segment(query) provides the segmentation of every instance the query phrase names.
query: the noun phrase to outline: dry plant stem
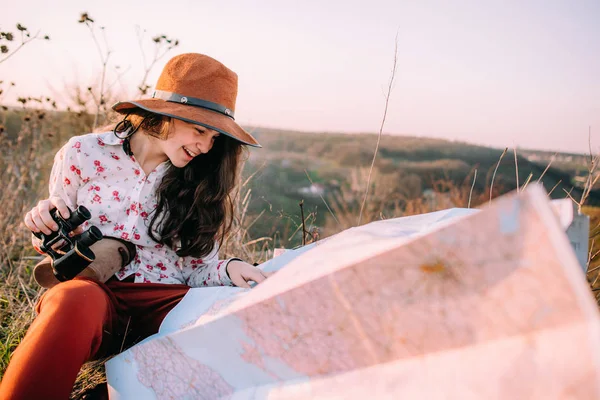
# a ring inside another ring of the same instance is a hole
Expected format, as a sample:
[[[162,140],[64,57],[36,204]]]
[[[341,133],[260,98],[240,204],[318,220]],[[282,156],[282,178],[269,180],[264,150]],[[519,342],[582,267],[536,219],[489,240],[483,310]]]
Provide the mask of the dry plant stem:
[[[576,204],[577,204],[579,209],[581,208],[581,204],[576,200],[575,200],[571,194],[571,192],[573,189],[572,187],[570,191],[565,191],[567,190],[563,188],[563,190],[570,199]]]
[[[330,213],[338,225],[339,227],[340,223],[339,221],[321,194],[319,194],[319,195],[321,199],[324,203]],[[304,171],[311,184],[315,184],[314,183],[311,178],[306,169]]]
[[[599,254],[600,254],[600,250],[599,250],[594,253],[594,254],[589,257],[588,263],[588,267],[589,269],[589,265],[594,258]],[[592,269],[587,271],[586,273],[590,273],[595,271],[599,269],[600,269],[600,265]]]
[[[572,198],[571,193],[573,191],[574,187],[573,185],[570,190],[567,193],[566,189],[563,188],[563,192],[564,190],[567,195],[568,196]]]
[[[143,88],[145,88],[146,83],[148,76],[150,70],[156,61],[156,60],[152,63],[151,63],[150,67],[147,67],[146,55],[143,48],[143,34],[140,33],[140,29],[139,26],[136,26],[136,35],[138,39],[138,45],[142,54],[142,59],[144,64],[145,70],[145,72],[140,84],[137,89],[141,92],[143,92]],[[156,53],[155,56],[156,58]]]
[[[263,216],[266,211],[264,208],[255,219],[244,228],[247,230],[248,230]]]
[[[142,95],[146,94],[145,91],[147,79],[150,72],[156,63],[168,53],[173,47],[169,47],[160,54],[160,46],[158,42],[154,49],[154,56],[150,64],[147,64],[146,55],[144,51],[142,42],[143,34],[140,34],[139,27],[135,30],[138,38],[138,42],[142,56],[145,70],[144,75],[138,88]]]
[[[306,232],[304,216],[303,205],[303,201],[302,199],[299,203],[301,213],[302,225],[302,244],[303,246],[306,245]]]
[[[146,66],[147,62],[145,53],[143,49],[143,38],[145,30],[142,33],[141,28],[138,24],[135,26],[137,41],[138,39],[138,45],[140,49],[144,66]],[[145,78],[142,82],[143,83],[145,82]]]
[[[26,40],[23,36],[23,32],[21,32],[21,37],[22,43],[13,51],[0,60],[0,64],[6,61],[10,58],[15,54],[27,44],[33,40],[37,39],[37,38],[39,34],[39,30],[35,35],[27,39]]]
[[[35,307],[29,296],[27,292],[27,290],[21,278],[19,277],[18,276],[18,280],[21,287],[25,295],[29,305],[31,309],[31,311],[35,311]]]
[[[530,173],[523,186],[522,186],[521,190],[525,190],[528,184],[532,178],[533,177],[533,173]]]
[[[554,153],[550,160],[550,161],[543,172],[540,176],[537,181],[538,183],[542,181],[541,180],[550,167],[552,163],[555,159],[558,153]]]
[[[249,182],[260,172],[266,167],[266,162],[256,169],[256,171],[251,174],[241,185],[241,187],[246,187]]]
[[[126,327],[125,332],[119,352],[122,352],[124,347],[125,342],[127,337],[129,326],[131,319],[131,315],[128,319],[128,321]]]
[[[500,157],[494,171],[491,182],[490,187],[490,195],[489,200],[491,204],[493,192],[493,186],[496,174],[502,159],[504,157],[508,150],[508,148],[505,148]]]
[[[593,163],[592,149],[591,146],[591,126],[588,126],[588,143],[590,155],[590,162]]]
[[[562,181],[562,179],[558,181],[552,189],[548,192],[548,196],[550,196],[552,193],[558,186]]]
[[[128,66],[127,69],[122,70],[120,73],[119,72],[113,82],[108,85],[106,89],[109,91],[118,83],[122,83],[121,79],[131,68],[131,66]]]
[[[575,200],[571,195],[572,188],[568,193],[563,187],[563,190],[572,201],[578,205],[578,213],[581,214],[582,212],[582,207],[588,196],[591,190],[596,183],[600,177],[600,173],[594,177],[594,172],[599,160],[599,156],[594,157],[591,153],[591,139],[590,141],[590,161],[588,167],[588,175],[580,201]],[[591,130],[590,133],[591,136]]]
[[[86,21],[85,23],[91,33],[93,39],[98,51],[102,64],[102,72],[100,86],[100,96],[99,101],[94,95],[93,97],[96,104],[96,112],[94,118],[93,126],[92,130],[95,130],[97,126],[101,108],[104,104],[104,86],[106,75],[108,60],[111,54],[111,52],[107,47],[106,54],[104,54],[92,27],[89,22]],[[107,46],[106,35],[103,35],[106,48]]]
[[[600,274],[597,274],[596,278],[594,280],[591,285],[592,289],[594,287],[600,278]]]
[[[291,234],[288,239],[288,241],[291,240],[300,229],[303,228],[303,224],[298,224],[296,228]],[[305,220],[309,220],[312,217],[314,222],[315,215],[312,211],[305,219]],[[294,222],[291,218],[289,219],[293,222]]]
[[[477,176],[477,169],[475,169],[474,174],[473,182],[471,186],[467,208],[470,208],[471,203],[472,195],[474,188]]]
[[[518,166],[517,153],[516,148],[513,148],[514,154],[515,163],[516,179],[516,187],[517,193],[518,193],[520,189],[519,185],[519,181]]]
[[[397,68],[398,50],[398,34],[396,34],[395,43],[395,48],[392,72],[391,77],[389,81],[384,110],[384,112],[380,127],[376,146],[371,164],[366,186],[365,193],[361,207],[360,211],[357,225],[359,226],[361,223],[363,212],[365,207],[369,192],[371,178],[375,163],[377,154],[381,139],[383,127],[386,119],[389,102]]]
[[[244,246],[248,246],[254,244],[262,242],[274,240],[272,238],[268,237],[262,237],[260,238],[249,241],[245,243],[244,242]]]
[[[577,202],[578,206],[578,211],[581,215],[582,210],[581,209],[583,205],[587,199],[591,190],[596,183],[600,177],[600,173],[594,177],[595,170],[600,160],[600,156],[592,156],[591,139],[591,126],[588,129],[588,140],[590,155],[590,160],[588,166],[588,175],[581,198],[579,202]]]
[[[592,239],[592,240],[589,251],[588,252],[588,257],[586,265],[586,273],[589,273],[589,266],[593,257],[592,254],[595,241],[595,239]]]
[[[600,269],[600,266],[598,266],[592,269],[587,271],[586,273],[590,273],[595,272],[595,271]],[[595,253],[598,254],[598,253],[599,252]]]
[[[579,209],[579,213],[582,213],[581,208],[584,204],[588,197],[591,190],[600,178],[600,174],[598,174],[592,179],[591,180],[592,175],[589,176],[588,179],[587,183],[585,187],[584,192],[579,203],[580,204]]]

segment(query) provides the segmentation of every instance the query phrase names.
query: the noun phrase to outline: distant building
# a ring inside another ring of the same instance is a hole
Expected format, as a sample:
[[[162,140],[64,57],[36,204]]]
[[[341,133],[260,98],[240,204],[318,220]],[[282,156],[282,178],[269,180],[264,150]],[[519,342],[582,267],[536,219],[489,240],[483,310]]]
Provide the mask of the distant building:
[[[318,183],[314,183],[307,187],[303,187],[299,189],[299,193],[304,194],[318,196],[322,195],[325,193],[325,189],[324,185]]]

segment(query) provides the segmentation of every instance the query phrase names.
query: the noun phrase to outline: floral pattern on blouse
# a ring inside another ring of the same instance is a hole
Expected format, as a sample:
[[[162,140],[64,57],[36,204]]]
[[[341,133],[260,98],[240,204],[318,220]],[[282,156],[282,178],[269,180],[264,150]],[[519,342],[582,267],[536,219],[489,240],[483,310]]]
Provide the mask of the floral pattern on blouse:
[[[121,139],[116,138],[112,132],[97,134],[87,134],[71,138],[55,156],[49,184],[50,196],[57,196],[63,199],[71,210],[82,204],[91,211],[92,218],[83,224],[84,230],[95,224],[105,236],[122,238],[136,245],[137,253],[133,261],[115,274],[121,280],[135,273],[135,282],[185,284],[191,287],[233,285],[226,272],[226,264],[233,259],[218,260],[218,246],[216,242],[212,252],[203,258],[187,257],[179,257],[174,250],[151,239],[147,232],[152,212],[157,206],[155,191],[163,176],[171,164],[166,160],[152,171],[147,176],[133,156],[129,156],[124,152]],[[34,236],[34,246],[39,245]]]

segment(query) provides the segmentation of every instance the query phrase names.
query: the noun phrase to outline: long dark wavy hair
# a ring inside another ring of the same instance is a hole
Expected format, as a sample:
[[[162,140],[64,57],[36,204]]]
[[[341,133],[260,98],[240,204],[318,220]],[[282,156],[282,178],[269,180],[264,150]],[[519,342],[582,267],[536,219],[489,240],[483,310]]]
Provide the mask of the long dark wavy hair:
[[[147,234],[155,241],[175,249],[179,256],[204,257],[212,251],[216,241],[222,243],[232,226],[234,214],[232,195],[236,185],[244,147],[240,142],[225,135],[219,135],[208,153],[196,156],[184,168],[169,167],[157,189],[157,208],[152,212]],[[168,137],[171,126],[171,118],[138,109],[126,117],[134,126],[140,128],[136,134],[148,134],[164,140]]]

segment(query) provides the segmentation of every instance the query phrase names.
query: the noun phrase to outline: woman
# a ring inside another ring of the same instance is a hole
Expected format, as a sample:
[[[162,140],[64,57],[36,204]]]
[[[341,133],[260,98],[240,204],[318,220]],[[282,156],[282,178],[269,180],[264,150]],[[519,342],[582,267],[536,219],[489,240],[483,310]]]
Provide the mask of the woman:
[[[56,155],[50,182],[50,197],[39,202],[25,217],[25,225],[35,233],[49,234],[58,228],[49,211],[55,207],[65,219],[71,211],[81,204],[91,210],[92,218],[82,225],[83,230],[94,224],[109,241],[115,239],[127,249],[122,268],[105,282],[88,276],[81,276],[55,285],[43,295],[36,307],[38,314],[24,339],[14,353],[0,387],[0,398],[43,399],[67,399],[80,368],[84,362],[114,353],[156,332],[165,316],[183,297],[190,287],[225,285],[248,287],[248,281],[262,282],[268,275],[239,259],[217,260],[218,244],[230,228],[233,209],[230,196],[235,184],[243,145],[260,147],[257,141],[237,124],[233,118],[237,93],[237,75],[218,61],[202,54],[182,54],[170,60],[160,76],[152,99],[116,103],[112,109],[126,116],[111,132],[73,137]]]

